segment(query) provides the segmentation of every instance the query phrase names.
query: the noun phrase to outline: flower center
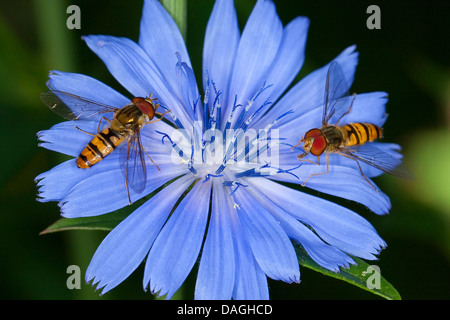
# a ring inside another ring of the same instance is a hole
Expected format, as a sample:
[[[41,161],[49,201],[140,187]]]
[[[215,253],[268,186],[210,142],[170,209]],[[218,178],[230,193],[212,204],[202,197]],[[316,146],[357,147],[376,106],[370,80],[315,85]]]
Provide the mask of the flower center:
[[[246,185],[240,180],[245,177],[268,176],[283,172],[289,174],[289,170],[283,170],[278,167],[279,161],[279,144],[281,140],[278,130],[272,129],[273,125],[283,117],[291,113],[290,111],[275,119],[264,128],[252,128],[253,123],[270,107],[271,103],[268,99],[262,102],[258,100],[263,92],[272,86],[265,84],[245,106],[237,103],[237,94],[228,113],[222,111],[222,93],[216,89],[214,82],[207,79],[206,89],[203,101],[198,96],[192,104],[193,116],[195,120],[190,128],[179,128],[170,134],[159,132],[163,135],[162,142],[169,141],[172,146],[172,160],[179,165],[186,165],[190,172],[205,181],[215,178],[220,178],[224,184],[235,189]],[[228,114],[227,119],[222,119],[224,115]]]

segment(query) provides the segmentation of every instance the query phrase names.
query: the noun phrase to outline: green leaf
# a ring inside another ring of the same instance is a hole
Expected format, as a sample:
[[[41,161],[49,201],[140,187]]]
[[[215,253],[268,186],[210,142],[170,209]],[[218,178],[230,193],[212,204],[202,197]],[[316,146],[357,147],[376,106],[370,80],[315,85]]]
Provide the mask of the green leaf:
[[[312,260],[303,249],[296,246],[296,250],[300,265],[334,278],[345,281],[358,287],[389,300],[401,300],[401,296],[398,292],[386,279],[382,277],[377,266],[369,264],[359,258],[353,257],[352,258],[356,263],[356,265],[352,265],[348,268],[341,268],[339,272],[333,272],[322,267]]]
[[[122,221],[128,214],[124,212],[116,212],[108,214],[93,217],[73,218],[62,218],[56,221],[40,233],[40,235],[63,231],[72,230],[99,230],[110,231]]]

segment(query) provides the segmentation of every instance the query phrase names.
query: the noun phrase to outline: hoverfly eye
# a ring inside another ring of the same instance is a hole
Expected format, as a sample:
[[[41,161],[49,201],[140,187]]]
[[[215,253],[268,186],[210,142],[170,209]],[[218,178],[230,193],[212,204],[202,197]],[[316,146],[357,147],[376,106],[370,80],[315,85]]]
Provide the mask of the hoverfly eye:
[[[325,150],[327,145],[326,140],[321,131],[321,130],[317,129],[313,129],[308,131],[305,135],[305,140],[307,139],[311,141],[310,146],[310,153],[316,156],[320,156]]]
[[[151,119],[155,116],[154,115],[155,110],[152,104],[145,100],[138,102],[137,106],[140,110],[141,112],[145,114]]]
[[[137,105],[141,102],[144,101],[144,98],[140,97],[136,97],[134,98],[133,98],[131,102],[136,105]]]
[[[310,152],[312,154],[316,156],[320,156],[325,150],[327,145],[325,137],[321,135],[321,136],[316,137],[314,138]]]

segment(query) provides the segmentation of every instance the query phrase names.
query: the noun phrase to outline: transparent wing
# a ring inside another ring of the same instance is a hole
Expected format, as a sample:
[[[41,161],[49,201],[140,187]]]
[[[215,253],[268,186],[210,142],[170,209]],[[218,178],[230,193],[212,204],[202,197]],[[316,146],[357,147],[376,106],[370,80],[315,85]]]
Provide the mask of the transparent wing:
[[[145,157],[144,152],[140,139],[140,133],[138,129],[135,134],[130,136],[128,142],[123,142],[118,148],[120,164],[121,170],[126,182],[127,187],[130,188],[137,193],[142,193],[145,188],[147,176],[146,171]]]
[[[349,111],[350,105],[353,97],[348,96],[349,86],[339,62],[333,61],[330,65],[328,70],[324,95],[324,105],[322,121],[323,125],[329,124],[332,116],[334,120],[333,123],[337,122],[345,113]]]
[[[338,153],[360,161],[376,168],[384,172],[400,178],[410,180],[414,179],[412,175],[401,163],[401,159],[393,156],[381,150],[370,144],[363,144],[365,145],[341,148]]]
[[[45,92],[41,93],[41,100],[54,112],[60,116],[68,120],[95,120],[97,115],[116,111],[118,108],[110,106],[69,93],[55,90]]]

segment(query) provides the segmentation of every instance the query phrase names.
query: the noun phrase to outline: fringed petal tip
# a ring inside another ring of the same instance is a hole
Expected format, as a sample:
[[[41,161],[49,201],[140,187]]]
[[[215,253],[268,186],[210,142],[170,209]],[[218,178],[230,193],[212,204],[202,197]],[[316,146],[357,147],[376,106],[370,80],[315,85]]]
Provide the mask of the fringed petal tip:
[[[102,280],[97,280],[97,277],[93,276],[95,277],[89,277],[91,278],[86,277],[85,282],[87,285],[91,285],[94,289],[94,291],[98,292],[99,290],[99,295],[102,296],[106,293],[112,289],[112,288],[107,289],[108,284],[106,283],[102,283],[101,284]]]

